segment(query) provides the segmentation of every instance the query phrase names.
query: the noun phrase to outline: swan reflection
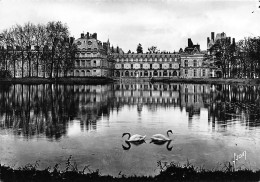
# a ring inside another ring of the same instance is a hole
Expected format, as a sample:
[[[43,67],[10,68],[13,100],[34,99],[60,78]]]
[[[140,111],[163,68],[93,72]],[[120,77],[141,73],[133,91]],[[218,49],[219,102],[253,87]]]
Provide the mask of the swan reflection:
[[[122,148],[125,150],[129,150],[131,148],[131,144],[132,145],[138,146],[144,143],[146,143],[145,140],[142,140],[138,141],[125,141],[126,145],[127,146],[123,145],[122,144]]]
[[[171,151],[173,147],[172,145],[170,148],[170,145],[172,141],[173,140],[151,140],[150,144],[151,143],[152,143],[156,145],[162,145],[166,144],[166,149],[169,151]]]

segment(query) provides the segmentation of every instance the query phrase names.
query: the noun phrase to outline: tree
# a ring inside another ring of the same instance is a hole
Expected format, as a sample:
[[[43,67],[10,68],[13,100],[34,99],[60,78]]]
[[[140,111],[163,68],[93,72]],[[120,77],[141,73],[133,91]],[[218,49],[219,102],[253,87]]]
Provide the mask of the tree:
[[[158,50],[156,46],[152,46],[148,48],[149,53],[156,53],[160,52],[159,48]]]
[[[67,25],[62,23],[63,22],[57,21],[59,22],[48,22],[46,29],[47,29],[48,44],[51,48],[51,53],[50,72],[50,78],[52,78],[53,74],[53,70],[56,69],[56,77],[58,77],[58,73],[60,62],[60,56],[61,46],[64,46],[63,42],[67,37],[68,39],[68,34],[69,34]]]
[[[112,45],[111,52],[111,53],[115,53],[114,47]]]
[[[210,49],[210,52],[214,52],[217,62],[221,67],[222,71],[222,73],[225,78],[230,77],[231,63],[231,61],[235,59],[234,56],[234,48],[232,44],[231,43],[228,38],[224,38],[226,39],[218,39],[215,43]]]
[[[139,43],[137,47],[137,51],[138,55],[139,53],[143,53],[143,49],[141,44]]]
[[[131,54],[131,50],[130,51],[129,49],[128,54]]]
[[[33,35],[35,39],[36,61],[36,77],[40,76],[39,75],[39,63],[41,63],[43,69],[43,60],[40,58],[43,58],[42,53],[43,55],[43,49],[47,42],[47,37],[46,26],[42,24],[38,24],[37,26],[34,26],[33,33]]]

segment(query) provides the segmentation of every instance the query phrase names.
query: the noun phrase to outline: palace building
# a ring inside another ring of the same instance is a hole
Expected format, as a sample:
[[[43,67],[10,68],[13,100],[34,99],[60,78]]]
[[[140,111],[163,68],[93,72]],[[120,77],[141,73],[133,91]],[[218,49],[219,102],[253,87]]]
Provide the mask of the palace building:
[[[189,37],[188,42],[188,46],[184,50],[184,52],[174,53],[143,53],[139,54],[135,53],[122,54],[112,54],[115,62],[114,73],[114,77],[121,78],[137,77],[138,78],[164,77],[189,78],[208,78],[212,76],[212,70],[207,63],[207,60],[205,56],[207,52],[200,52],[200,45],[194,45],[191,39]]]
[[[72,37],[65,42],[71,45],[74,43],[77,46],[75,58],[73,67],[67,70],[59,71],[57,66],[52,67],[52,77],[56,75],[63,77],[63,76],[82,77],[110,77],[122,79],[139,78],[146,78],[148,79],[156,77],[164,78],[205,78],[214,77],[222,74],[217,74],[220,68],[217,66],[212,64],[206,57],[211,54],[210,49],[218,39],[227,39],[225,33],[217,34],[216,39],[213,32],[211,35],[211,40],[207,38],[208,51],[201,51],[199,44],[194,45],[190,37],[188,40],[188,45],[183,51],[171,53],[162,52],[158,53],[124,53],[118,46],[115,52],[109,41],[103,43],[97,39],[97,33],[90,34],[88,31],[87,34],[82,33],[79,38],[75,40]],[[47,46],[39,48],[34,46],[20,50],[19,47],[12,49],[1,47],[0,52],[15,53],[17,60],[11,61],[11,58],[6,58],[7,62],[6,67],[9,67],[13,77],[25,77],[30,76],[41,77],[50,77],[49,65],[43,61],[39,61],[40,59],[44,59],[43,54],[44,50],[51,53],[51,48]],[[231,40],[228,36],[229,42]]]
[[[88,76],[107,77],[111,77],[112,75],[113,63],[109,60],[107,56],[110,50],[110,45],[109,41],[102,43],[101,41],[97,40],[97,34],[95,33],[91,34],[90,35],[88,31],[85,35],[82,33],[80,38],[76,40],[75,41],[76,44],[78,49],[77,50],[74,70],[71,71],[71,76],[72,74],[77,77],[79,76],[83,77]]]
[[[180,55],[178,54],[164,54],[166,53],[142,54],[131,53],[127,54],[113,54],[113,59],[114,57],[115,63],[114,76],[117,77],[178,77],[179,75]]]

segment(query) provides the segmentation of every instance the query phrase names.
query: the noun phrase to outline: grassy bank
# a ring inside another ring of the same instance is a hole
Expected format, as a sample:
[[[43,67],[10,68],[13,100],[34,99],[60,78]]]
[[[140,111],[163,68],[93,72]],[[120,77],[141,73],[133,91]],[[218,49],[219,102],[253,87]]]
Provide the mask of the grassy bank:
[[[182,165],[174,163],[163,163],[159,161],[157,166],[160,171],[159,175],[153,176],[127,176],[120,173],[115,177],[108,175],[102,175],[99,170],[93,171],[86,167],[82,170],[78,170],[77,165],[71,163],[70,158],[69,158],[66,164],[66,168],[63,170],[59,170],[59,165],[55,165],[53,169],[49,168],[42,170],[37,170],[38,164],[32,165],[27,165],[21,168],[17,169],[13,169],[9,167],[0,165],[0,179],[4,182],[15,181],[13,182],[46,181],[92,181],[105,182],[114,181],[119,182],[123,181],[130,182],[134,181],[136,182],[140,181],[144,182],[148,181],[151,182],[186,181],[260,181],[260,170],[254,171],[247,169],[234,170],[231,164],[229,163],[221,170],[206,170],[200,167],[200,168],[194,166],[189,163]]]
[[[260,84],[260,79],[234,79],[216,78],[210,78],[206,79],[202,78],[191,78],[193,79],[185,78],[153,78],[152,77],[151,82],[156,82],[171,83],[175,83],[173,82],[179,83],[179,82],[183,83],[187,83],[204,84],[237,84],[252,85],[256,85]]]
[[[27,77],[25,78],[12,78],[0,79],[0,84],[46,84],[50,83],[67,84],[103,84],[112,83],[113,81],[113,79],[102,77],[75,77],[57,78],[58,79],[52,78],[53,79],[47,78],[31,77]]]

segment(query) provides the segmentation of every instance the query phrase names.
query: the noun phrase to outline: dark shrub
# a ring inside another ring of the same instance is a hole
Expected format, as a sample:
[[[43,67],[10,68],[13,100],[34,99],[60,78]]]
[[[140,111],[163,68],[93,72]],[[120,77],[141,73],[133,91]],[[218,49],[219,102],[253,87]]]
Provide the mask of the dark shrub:
[[[8,70],[0,69],[0,78],[12,78],[12,75],[10,70]]]

